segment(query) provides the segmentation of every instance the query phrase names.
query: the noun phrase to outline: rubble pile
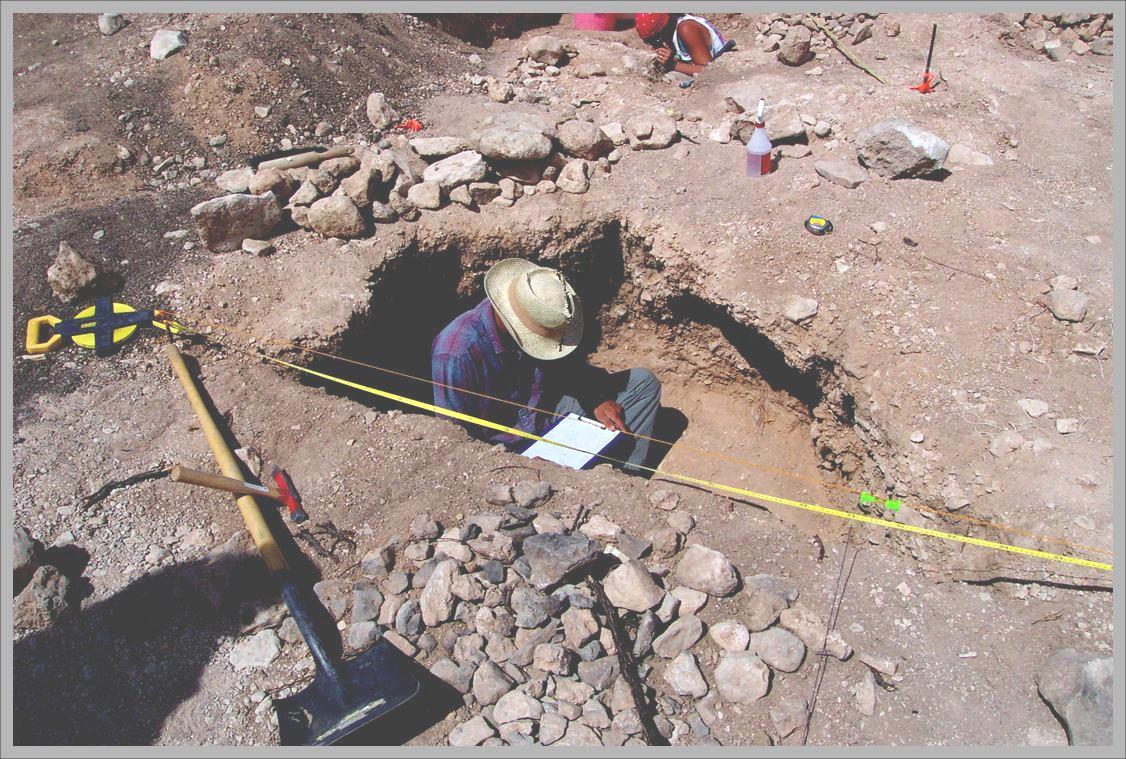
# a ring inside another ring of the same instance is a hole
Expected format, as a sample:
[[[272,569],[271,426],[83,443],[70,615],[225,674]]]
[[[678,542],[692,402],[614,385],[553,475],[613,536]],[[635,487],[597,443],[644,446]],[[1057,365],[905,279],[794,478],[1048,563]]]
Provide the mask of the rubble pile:
[[[1063,61],[1074,55],[1081,56],[1088,54],[1101,55],[1113,55],[1113,15],[1108,13],[1078,13],[1056,14],[1025,13],[1017,25],[1021,29],[1025,42],[1054,61]]]
[[[262,241],[286,219],[329,238],[356,238],[368,235],[373,224],[417,220],[423,212],[437,210],[451,203],[474,209],[486,205],[510,207],[522,197],[543,193],[586,193],[597,176],[608,174],[625,150],[656,150],[670,147],[679,137],[678,121],[665,111],[642,112],[626,121],[597,124],[579,115],[572,106],[556,119],[514,109],[488,117],[466,138],[443,136],[410,137],[388,130],[400,116],[381,93],[371,93],[365,107],[378,141],[373,145],[360,139],[353,155],[327,159],[315,165],[289,169],[233,169],[214,176],[216,185],[228,195],[197,204],[191,211],[203,243],[214,253],[240,249],[244,237]],[[527,81],[551,75],[573,55],[556,38],[543,36],[529,39],[519,66]],[[493,99],[507,101],[511,84],[482,79],[481,84]],[[586,67],[585,77],[605,72]]]
[[[852,657],[852,647],[799,600],[799,590],[788,579],[767,575],[743,576],[725,555],[698,543],[685,545],[696,524],[675,493],[656,489],[649,500],[661,518],[647,536],[632,535],[606,517],[581,507],[556,508],[548,482],[532,480],[490,485],[483,496],[493,510],[471,516],[459,526],[442,526],[426,514],[417,515],[404,539],[394,538],[365,554],[358,568],[361,577],[322,580],[313,589],[339,622],[347,648],[358,653],[381,636],[461,694],[465,705],[447,719],[450,745],[644,745],[644,720],[673,745],[718,743],[714,730],[729,711],[768,698],[777,679],[798,671],[824,645],[828,654],[842,660]],[[236,644],[230,660],[238,668],[265,668],[279,655],[283,641],[303,647],[292,619],[283,621],[278,632],[259,630]],[[590,578],[598,578],[630,642],[647,698],[639,711],[621,667],[609,621],[603,614]],[[770,702],[771,735],[780,740],[805,724],[807,708],[802,699]],[[861,654],[863,676],[873,667],[887,677],[898,677],[898,662]],[[284,687],[274,697],[289,695]]]
[[[808,14],[762,14],[757,22],[755,42],[764,52],[777,52],[778,60],[789,66],[799,66],[814,59],[817,52],[831,48],[833,43]],[[871,37],[878,22],[886,35],[890,37],[898,36],[900,29],[898,23],[893,21],[883,24],[877,20],[887,14],[849,13],[822,13],[817,16],[826,27],[841,41],[854,45],[860,44]]]

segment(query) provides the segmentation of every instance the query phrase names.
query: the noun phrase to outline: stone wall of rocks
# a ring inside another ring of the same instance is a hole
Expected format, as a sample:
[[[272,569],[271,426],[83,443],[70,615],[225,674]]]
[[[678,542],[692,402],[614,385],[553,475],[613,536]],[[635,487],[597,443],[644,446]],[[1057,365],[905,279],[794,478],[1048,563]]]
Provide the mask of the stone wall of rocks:
[[[777,52],[777,59],[789,66],[800,66],[812,60],[817,52],[831,49],[833,42],[821,31],[808,14],[763,14],[756,24],[756,43],[764,52]],[[887,14],[848,13],[825,13],[817,15],[828,29],[843,42],[853,45],[858,45],[871,37],[877,24],[877,19]],[[886,36],[898,36],[900,30],[898,22],[892,21],[881,25]]]
[[[48,556],[41,542],[35,539],[27,529],[15,526],[13,540],[13,591],[16,595],[13,604],[13,625],[16,630],[37,630],[51,625],[70,609],[70,598],[71,579],[56,566],[48,561]],[[73,541],[73,535],[68,534],[55,543],[53,547],[61,547]]]
[[[417,220],[422,212],[435,211],[451,203],[474,209],[487,205],[510,207],[522,197],[542,193],[584,194],[598,175],[608,173],[621,158],[623,149],[646,150],[667,148],[679,138],[675,119],[661,114],[633,117],[629,122],[598,125],[576,118],[553,123],[536,114],[511,112],[488,118],[469,139],[442,136],[409,138],[396,134],[385,140],[385,147],[363,147],[353,156],[328,159],[317,166],[285,170],[243,168],[219,174],[215,183],[229,194],[196,205],[191,212],[202,241],[213,252],[225,252],[259,244],[258,239],[270,236],[286,216],[295,224],[328,237],[348,239],[369,236],[372,225]]]

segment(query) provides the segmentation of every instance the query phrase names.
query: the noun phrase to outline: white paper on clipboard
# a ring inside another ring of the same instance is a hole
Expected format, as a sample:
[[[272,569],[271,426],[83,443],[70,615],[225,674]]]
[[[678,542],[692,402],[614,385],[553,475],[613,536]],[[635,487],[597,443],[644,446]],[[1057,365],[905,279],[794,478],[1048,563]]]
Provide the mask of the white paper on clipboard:
[[[536,441],[521,454],[526,457],[543,459],[574,469],[581,469],[600,453],[617,437],[618,433],[605,427],[597,421],[584,418],[572,413],[562,419],[543,436],[544,441]],[[564,445],[555,445],[546,441],[555,441]]]

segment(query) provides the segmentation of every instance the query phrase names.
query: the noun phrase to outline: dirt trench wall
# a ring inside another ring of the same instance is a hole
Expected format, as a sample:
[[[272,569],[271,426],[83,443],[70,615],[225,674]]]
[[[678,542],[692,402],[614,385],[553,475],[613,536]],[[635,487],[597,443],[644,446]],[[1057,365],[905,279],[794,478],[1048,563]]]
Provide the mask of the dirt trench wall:
[[[870,394],[864,379],[872,369],[850,357],[849,346],[856,328],[836,325],[811,329],[788,322],[766,303],[761,292],[731,294],[717,286],[707,251],[697,251],[657,224],[590,204],[539,206],[528,202],[501,216],[482,214],[426,215],[415,225],[377,232],[376,237],[332,250],[334,270],[316,285],[319,302],[332,304],[332,315],[310,327],[290,321],[288,339],[327,352],[428,378],[430,342],[443,325],[483,297],[480,281],[494,262],[512,256],[527,257],[565,271],[583,294],[592,317],[591,348],[597,346],[605,331],[618,336],[634,319],[657,325],[670,341],[702,340],[700,325],[718,331],[734,359],[721,369],[719,355],[705,375],[714,382],[762,384],[809,425],[811,440],[827,479],[882,496],[942,509],[935,482],[943,478],[935,463],[895,445],[886,429],[886,403]],[[421,383],[290,351],[288,357],[334,374],[426,400],[431,390]],[[915,557],[925,561],[945,550],[933,542],[902,536]],[[942,525],[906,505],[894,518],[917,524],[957,530],[957,523]],[[854,510],[855,496],[843,491],[826,506]]]

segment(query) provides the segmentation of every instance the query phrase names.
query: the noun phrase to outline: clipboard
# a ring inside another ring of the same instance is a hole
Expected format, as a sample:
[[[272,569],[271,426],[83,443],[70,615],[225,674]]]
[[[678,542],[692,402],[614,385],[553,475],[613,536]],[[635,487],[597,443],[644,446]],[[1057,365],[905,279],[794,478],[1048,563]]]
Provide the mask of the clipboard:
[[[613,443],[620,434],[607,428],[597,421],[571,413],[561,419],[541,437],[545,439],[536,441],[521,453],[527,458],[538,458],[577,470],[591,466],[597,456]],[[563,445],[555,445],[547,441],[554,441]]]

